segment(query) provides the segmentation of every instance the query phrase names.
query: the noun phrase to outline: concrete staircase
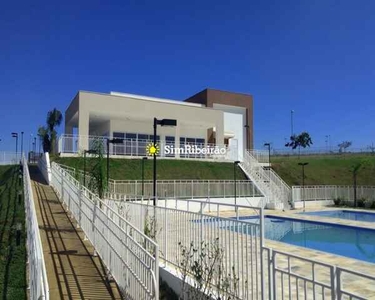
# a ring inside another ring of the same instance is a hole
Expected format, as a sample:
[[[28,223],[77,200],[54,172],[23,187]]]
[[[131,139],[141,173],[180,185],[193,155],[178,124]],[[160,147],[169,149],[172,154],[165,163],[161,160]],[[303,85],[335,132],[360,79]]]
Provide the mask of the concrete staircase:
[[[245,173],[254,183],[263,194],[266,198],[266,208],[275,209],[291,209],[291,188],[278,176],[276,172],[260,163],[252,154],[250,151],[246,150],[243,158],[243,162],[239,163],[241,168]]]

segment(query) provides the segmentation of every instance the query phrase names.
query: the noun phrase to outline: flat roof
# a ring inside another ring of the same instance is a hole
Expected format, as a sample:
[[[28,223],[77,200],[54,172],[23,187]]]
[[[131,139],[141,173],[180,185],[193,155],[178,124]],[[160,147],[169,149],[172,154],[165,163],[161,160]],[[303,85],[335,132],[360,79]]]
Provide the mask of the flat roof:
[[[111,91],[109,95],[124,97],[128,98],[144,100],[149,101],[165,103],[169,103],[176,104],[184,106],[201,107],[206,107],[206,106],[202,104],[185,102],[178,100],[167,99],[161,98],[152,97],[141,95],[131,94],[127,93],[115,92]]]

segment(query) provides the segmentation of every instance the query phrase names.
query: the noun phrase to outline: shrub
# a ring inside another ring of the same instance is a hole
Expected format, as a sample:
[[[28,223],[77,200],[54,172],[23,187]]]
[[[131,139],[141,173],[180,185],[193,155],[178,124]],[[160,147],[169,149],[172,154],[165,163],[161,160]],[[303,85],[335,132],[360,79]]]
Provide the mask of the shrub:
[[[373,200],[370,207],[371,209],[375,209],[375,200]]]
[[[335,207],[336,206],[340,206],[338,205],[342,204],[343,200],[341,197],[337,197],[333,199]]]
[[[358,199],[357,202],[358,207],[362,207],[362,208],[366,206],[367,199],[364,197],[362,197]]]

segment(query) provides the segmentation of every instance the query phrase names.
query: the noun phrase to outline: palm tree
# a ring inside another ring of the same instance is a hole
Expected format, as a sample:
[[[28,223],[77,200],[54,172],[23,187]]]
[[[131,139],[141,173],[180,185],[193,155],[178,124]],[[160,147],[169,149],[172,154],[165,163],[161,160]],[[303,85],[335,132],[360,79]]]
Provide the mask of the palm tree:
[[[50,152],[50,139],[49,135],[48,130],[46,127],[42,126],[40,126],[38,130],[38,136],[41,138],[43,146],[43,151],[46,152]]]
[[[47,117],[47,125],[49,137],[50,145],[50,150],[53,154],[55,151],[55,145],[57,134],[55,127],[60,126],[63,118],[61,112],[55,108],[53,110],[48,112]]]

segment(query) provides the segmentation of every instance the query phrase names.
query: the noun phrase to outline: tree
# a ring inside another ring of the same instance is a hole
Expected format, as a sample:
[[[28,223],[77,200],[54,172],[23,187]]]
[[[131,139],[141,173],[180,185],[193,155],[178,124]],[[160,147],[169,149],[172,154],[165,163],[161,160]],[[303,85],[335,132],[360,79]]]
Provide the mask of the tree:
[[[104,152],[103,140],[98,138],[93,141],[92,148],[95,152],[94,164],[91,170],[90,175],[91,175],[93,179],[90,183],[90,189],[96,191],[99,197],[99,198],[103,199],[105,190],[107,186],[106,169],[105,163]]]
[[[360,170],[365,167],[365,166],[370,164],[370,162],[366,159],[364,159],[360,161],[351,166],[350,171],[352,172],[353,178],[354,199],[354,207],[357,207],[357,176]]]
[[[300,155],[300,151],[301,147],[303,148],[310,147],[313,143],[311,138],[308,132],[302,132],[301,134],[297,135],[295,135],[295,134],[290,137],[290,142],[286,143],[285,146],[294,149],[298,148],[299,150],[299,157]]]
[[[42,126],[40,126],[38,130],[38,136],[41,138],[43,147],[43,151],[46,152],[50,152],[50,138],[48,133],[48,129],[46,127]]]
[[[343,141],[342,143],[338,144],[339,149],[339,153],[346,152],[344,151],[352,145],[352,142],[350,141]]]
[[[55,127],[56,127],[60,126],[63,119],[62,114],[60,111],[55,108],[53,110],[48,112],[47,117],[47,125],[50,141],[50,149],[52,153],[55,153],[56,140],[57,134]]]
[[[60,126],[63,118],[61,112],[55,108],[47,113],[46,126],[40,126],[38,130],[38,136],[42,138],[43,144],[43,148],[44,152],[50,152],[55,153],[55,150],[57,133],[55,129],[58,126]]]

